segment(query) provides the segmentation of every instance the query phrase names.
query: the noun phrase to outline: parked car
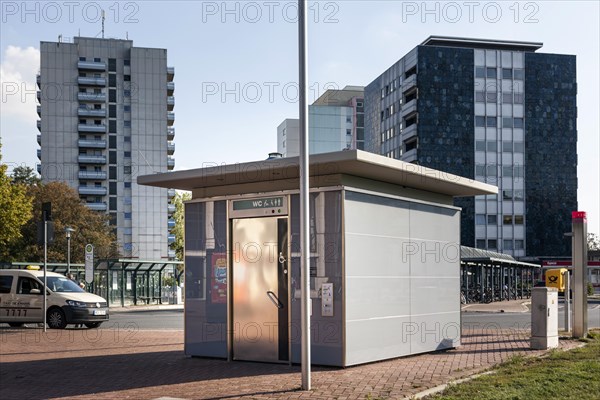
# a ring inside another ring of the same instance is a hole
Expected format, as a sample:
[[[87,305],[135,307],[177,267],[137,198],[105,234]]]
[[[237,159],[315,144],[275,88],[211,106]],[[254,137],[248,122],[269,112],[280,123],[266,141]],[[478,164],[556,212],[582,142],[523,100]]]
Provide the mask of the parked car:
[[[109,312],[106,299],[81,289],[79,284],[58,273],[47,272],[47,304],[46,311],[47,325],[53,329],[63,329],[69,324],[83,324],[89,328],[97,328],[103,322],[109,320]],[[26,323],[43,323],[43,271],[37,270],[0,270],[0,323],[7,323],[13,327],[19,327]]]

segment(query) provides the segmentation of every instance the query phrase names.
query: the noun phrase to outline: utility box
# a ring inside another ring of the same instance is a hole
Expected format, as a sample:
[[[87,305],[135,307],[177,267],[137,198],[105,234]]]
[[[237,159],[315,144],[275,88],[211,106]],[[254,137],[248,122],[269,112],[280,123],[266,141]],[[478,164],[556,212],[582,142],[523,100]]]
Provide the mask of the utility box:
[[[564,277],[565,272],[568,272],[568,269],[564,268],[557,269],[551,269],[546,271],[545,273],[546,287],[550,287],[555,288],[560,292],[564,292],[565,288],[565,281]]]
[[[531,348],[541,350],[558,347],[558,292],[557,288],[540,287],[532,289],[531,329]]]

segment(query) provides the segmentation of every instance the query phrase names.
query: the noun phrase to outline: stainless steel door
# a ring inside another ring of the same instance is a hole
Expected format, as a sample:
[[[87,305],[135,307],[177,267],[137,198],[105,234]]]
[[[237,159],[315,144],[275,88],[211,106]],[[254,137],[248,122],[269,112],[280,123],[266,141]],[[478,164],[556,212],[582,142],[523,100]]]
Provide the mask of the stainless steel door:
[[[262,218],[232,219],[233,306],[233,358],[237,360],[266,361],[273,362],[287,360],[287,351],[281,352],[283,348],[287,349],[287,317],[281,318],[287,314],[287,294],[280,300],[282,285],[287,292],[287,284],[281,285],[283,273],[287,277],[287,265],[281,265],[281,237],[286,236],[281,234],[282,224],[287,232],[286,219],[273,217]]]

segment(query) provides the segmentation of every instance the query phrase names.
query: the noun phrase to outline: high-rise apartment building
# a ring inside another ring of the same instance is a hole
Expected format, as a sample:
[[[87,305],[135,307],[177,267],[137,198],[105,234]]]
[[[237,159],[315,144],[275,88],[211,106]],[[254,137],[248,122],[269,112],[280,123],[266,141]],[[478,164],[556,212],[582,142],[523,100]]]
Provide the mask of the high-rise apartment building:
[[[314,154],[332,152],[347,149],[364,149],[364,87],[352,86],[347,86],[340,90],[331,89],[326,91],[309,107],[309,153]],[[299,119],[286,119],[278,126],[277,133],[278,140],[277,149],[284,157],[299,156]]]
[[[169,201],[176,193],[171,190],[136,185],[136,176],[169,171],[174,168],[174,82],[174,68],[167,66],[167,49],[134,47],[131,40],[104,39],[75,37],[72,43],[60,42],[41,42],[41,66],[37,82],[39,87],[37,111],[40,118],[37,124],[39,130],[38,141],[41,147],[37,154],[42,164],[37,166],[44,182],[63,181],[77,190],[81,198],[90,209],[108,213],[116,231],[122,256],[153,260],[175,257],[167,245],[175,239],[168,231],[176,224],[170,217],[176,208]]]
[[[570,253],[570,241],[562,235],[571,229],[570,212],[577,209],[577,159],[576,56],[570,55],[537,53],[543,43],[440,37],[432,36],[408,53],[365,88],[365,150],[496,185],[500,194],[457,200],[456,205],[462,207],[462,244],[507,253],[517,257],[566,255]]]

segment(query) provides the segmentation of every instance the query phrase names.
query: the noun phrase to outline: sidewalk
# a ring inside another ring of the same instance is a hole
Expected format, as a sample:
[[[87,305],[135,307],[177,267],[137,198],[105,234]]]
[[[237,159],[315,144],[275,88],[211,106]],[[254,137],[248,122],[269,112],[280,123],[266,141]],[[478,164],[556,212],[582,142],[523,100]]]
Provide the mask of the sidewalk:
[[[539,356],[546,352],[529,350],[529,332],[520,330],[463,330],[462,346],[456,349],[373,363],[345,369],[314,367],[312,375],[313,390],[309,392],[300,391],[300,367],[295,366],[185,357],[183,353],[183,331],[135,331],[103,329],[95,330],[68,329],[61,331],[50,330],[45,334],[40,329],[0,329],[0,399],[151,399],[166,398],[189,399],[363,399],[368,398],[399,399],[416,395],[430,388],[479,373],[516,355]],[[573,348],[581,344],[575,341],[561,341],[561,349]]]
[[[510,313],[522,313],[530,311],[527,306],[531,304],[531,299],[520,299],[516,300],[503,301],[487,303],[475,303],[465,304],[461,305],[461,311],[466,312],[474,312],[497,313],[501,313],[505,312]]]
[[[120,306],[110,306],[109,312],[112,313],[132,312],[139,311],[145,311],[168,310],[184,310],[184,304],[161,304],[155,305],[134,305],[122,307]]]

